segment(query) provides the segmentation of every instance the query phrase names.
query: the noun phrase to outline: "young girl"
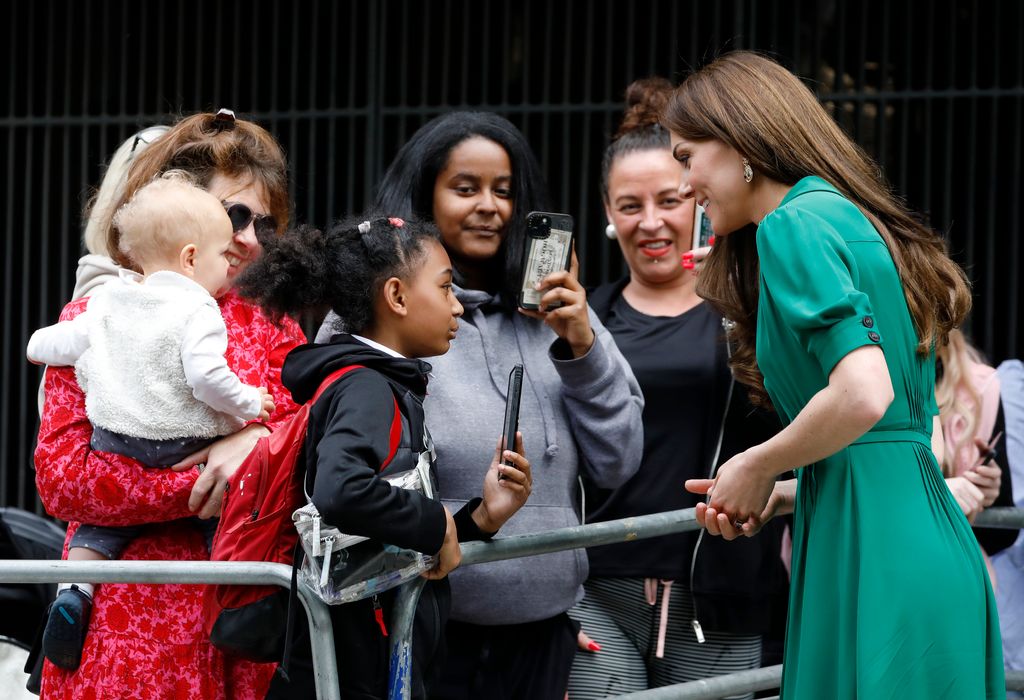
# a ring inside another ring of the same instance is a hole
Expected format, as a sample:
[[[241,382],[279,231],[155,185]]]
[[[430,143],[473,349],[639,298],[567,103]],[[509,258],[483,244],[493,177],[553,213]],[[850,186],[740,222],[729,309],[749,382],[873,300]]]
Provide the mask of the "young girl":
[[[417,223],[382,218],[338,225],[326,233],[307,228],[278,240],[264,241],[264,253],[239,280],[239,289],[276,315],[330,306],[347,332],[334,335],[329,343],[297,347],[286,359],[281,378],[297,403],[309,401],[327,375],[345,366],[362,365],[330,385],[311,410],[306,455],[311,496],[324,521],[345,532],[377,539],[400,547],[438,555],[437,565],[423,576],[437,582],[426,587],[418,610],[414,652],[414,697],[423,695],[424,687],[418,671],[437,665],[432,663],[449,606],[448,583],[441,580],[460,563],[459,540],[490,538],[523,504],[531,489],[530,463],[517,452],[505,451],[503,457],[516,466],[499,466],[500,450],[496,450],[484,481],[483,494],[453,515],[439,502],[394,486],[379,477],[389,452],[395,398],[402,404],[406,424],[397,456],[384,469],[385,474],[409,468],[424,432],[422,408],[431,366],[417,358],[445,354],[456,334],[463,308],[452,292],[452,265],[435,231]],[[331,609],[343,697],[387,697],[387,640],[382,620],[387,620],[394,592]],[[521,438],[516,439],[516,451],[522,452]],[[284,695],[295,698],[293,687]]]

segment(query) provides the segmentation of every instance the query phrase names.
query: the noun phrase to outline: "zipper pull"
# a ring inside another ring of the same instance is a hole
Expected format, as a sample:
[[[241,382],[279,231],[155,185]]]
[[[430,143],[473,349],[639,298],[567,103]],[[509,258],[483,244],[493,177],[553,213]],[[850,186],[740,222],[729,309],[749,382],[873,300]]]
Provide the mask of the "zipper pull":
[[[313,532],[312,536],[313,542],[313,556],[320,556],[321,552],[321,540],[320,516],[318,513],[312,516],[312,520]]]
[[[377,595],[373,595],[372,600],[375,619],[384,637],[388,637],[388,632],[385,623],[383,611]]]
[[[330,562],[334,541],[334,537],[328,537],[326,540],[326,546],[319,584],[322,589],[327,586],[330,570]]]
[[[705,637],[700,624],[698,620],[695,618],[690,622],[696,636],[697,641],[701,644],[705,643]]]

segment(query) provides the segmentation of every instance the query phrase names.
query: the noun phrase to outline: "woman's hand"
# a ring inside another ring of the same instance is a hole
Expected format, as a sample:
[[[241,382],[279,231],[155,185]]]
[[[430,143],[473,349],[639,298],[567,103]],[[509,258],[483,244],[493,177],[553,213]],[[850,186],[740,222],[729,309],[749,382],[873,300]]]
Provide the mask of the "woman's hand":
[[[577,644],[579,651],[598,652],[601,650],[601,646],[591,638],[581,629],[580,630],[577,635]]]
[[[759,515],[748,518],[740,527],[736,527],[735,520],[725,513],[718,512],[704,503],[698,503],[695,508],[696,520],[709,534],[722,537],[728,541],[740,536],[751,537],[758,533],[769,520],[778,515],[792,513],[794,508],[797,483],[795,479],[775,482],[766,505]],[[712,491],[716,481],[709,479],[692,479],[685,482],[685,490],[698,494],[706,494]]]
[[[446,522],[446,530],[442,546],[437,555],[437,560],[433,568],[420,574],[428,580],[437,580],[445,577],[453,570],[458,567],[461,561],[461,550],[458,540],[457,532],[453,517],[448,508],[444,507]]]
[[[764,468],[764,464],[757,456],[756,446],[736,455],[720,466],[714,484],[708,494],[710,498],[708,506],[717,513],[731,515],[734,522],[742,522],[751,517],[758,517],[764,510],[772,493],[776,476]]]
[[[962,475],[978,488],[984,494],[983,506],[987,508],[993,504],[998,497],[1001,489],[1001,479],[1002,471],[1000,467],[994,460],[994,452],[986,442],[980,438],[975,438],[975,443],[981,456],[979,463],[974,466]]]
[[[521,432],[516,432],[515,451],[505,450],[502,456],[501,440],[498,441],[492,462],[485,476],[481,504],[472,514],[473,519],[479,529],[486,533],[495,533],[525,504],[531,492],[532,486],[531,464],[522,454],[524,450]],[[502,459],[512,462],[513,466],[501,465]]]
[[[946,483],[968,521],[973,523],[975,518],[984,508],[985,495],[979,488],[964,476],[946,478]]]
[[[557,335],[569,344],[575,358],[581,357],[589,351],[596,337],[590,323],[585,290],[578,280],[578,262],[574,251],[570,270],[555,272],[545,277],[536,288],[543,292],[538,311],[520,309],[520,313],[543,320]],[[549,306],[556,302],[562,302],[562,307],[547,310]]]
[[[200,475],[193,486],[188,505],[189,509],[197,513],[198,517],[205,519],[219,515],[224,492],[227,481],[254,447],[259,438],[270,433],[266,427],[252,422],[236,433],[222,438],[171,467],[174,471],[183,471],[201,464]]]

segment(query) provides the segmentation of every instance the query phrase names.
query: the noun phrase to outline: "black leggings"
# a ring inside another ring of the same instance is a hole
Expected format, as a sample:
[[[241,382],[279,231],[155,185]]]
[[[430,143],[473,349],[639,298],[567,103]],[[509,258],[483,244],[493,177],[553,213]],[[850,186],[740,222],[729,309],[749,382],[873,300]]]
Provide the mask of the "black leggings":
[[[491,700],[564,700],[569,676],[577,646],[576,639],[578,628],[566,613],[535,622],[513,625],[485,626],[449,621],[446,629],[447,659],[442,671],[440,681],[436,683],[430,696],[432,700],[476,700],[480,698]]]

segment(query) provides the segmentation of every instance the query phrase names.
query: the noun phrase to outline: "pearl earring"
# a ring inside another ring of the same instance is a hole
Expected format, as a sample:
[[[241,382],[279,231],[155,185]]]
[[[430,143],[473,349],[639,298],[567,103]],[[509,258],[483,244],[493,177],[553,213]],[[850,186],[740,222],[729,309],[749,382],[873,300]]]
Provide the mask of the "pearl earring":
[[[748,159],[744,157],[742,160],[743,168],[743,178],[746,183],[750,183],[753,178],[753,172],[752,168]]]
[[[613,240],[617,239],[617,232],[613,224],[609,223],[605,229],[605,234],[608,239]]]

